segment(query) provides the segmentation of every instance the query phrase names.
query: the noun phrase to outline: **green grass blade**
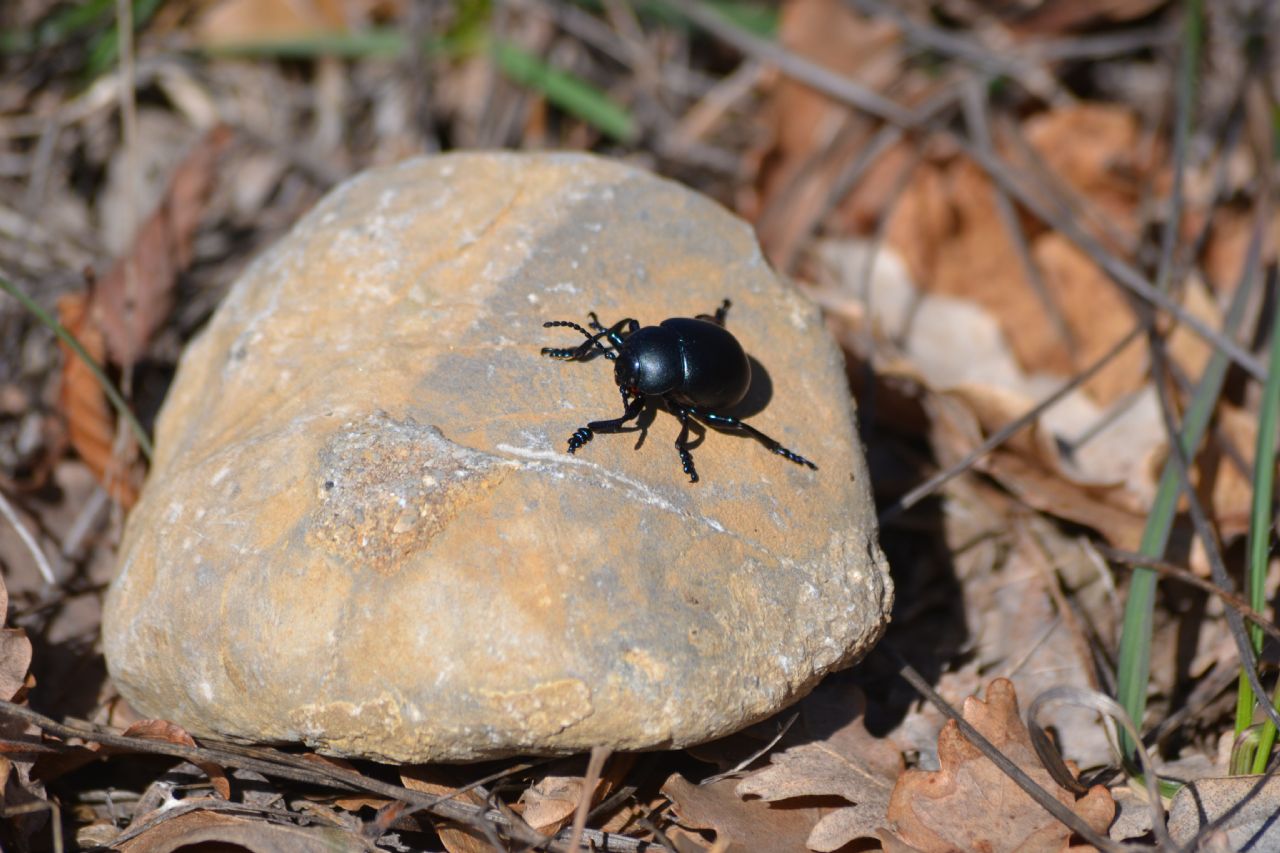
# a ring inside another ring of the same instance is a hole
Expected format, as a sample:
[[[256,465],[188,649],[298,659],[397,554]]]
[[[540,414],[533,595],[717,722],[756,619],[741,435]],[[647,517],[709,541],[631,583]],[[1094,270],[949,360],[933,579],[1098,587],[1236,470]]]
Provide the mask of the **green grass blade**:
[[[118,414],[124,419],[133,433],[144,456],[150,461],[153,454],[152,444],[144,429],[128,406],[123,397],[103,370],[78,341],[60,322],[9,281],[0,276],[0,288],[15,298],[35,317],[76,353],[89,368]]]
[[[637,124],[629,112],[601,90],[577,76],[554,67],[540,57],[508,42],[496,41],[492,47],[492,54],[499,70],[513,81],[538,91],[551,103],[594,127],[606,135],[620,142],[633,142],[638,134]]]
[[[1117,670],[1117,699],[1140,728],[1146,705],[1146,693],[1149,674],[1155,589],[1157,585],[1157,573],[1151,569],[1139,568],[1133,572],[1123,622]],[[1214,352],[1193,394],[1192,400],[1184,418],[1178,442],[1186,458],[1193,458],[1215,407],[1230,361],[1229,356],[1219,350]],[[1165,464],[1138,552],[1155,560],[1162,556],[1174,521],[1179,495],[1179,485],[1175,458],[1171,455]],[[1233,334],[1243,318],[1247,294],[1251,291],[1255,276],[1247,275],[1237,287],[1224,324],[1224,333]],[[1123,733],[1121,737],[1122,754],[1127,757],[1136,746]],[[1247,270],[1253,267],[1253,263],[1246,263]]]
[[[1270,341],[1271,350],[1268,376],[1260,409],[1254,467],[1252,508],[1248,540],[1249,571],[1247,577],[1249,605],[1260,612],[1265,605],[1265,585],[1272,526],[1277,427],[1280,410],[1280,311],[1275,311]],[[1265,771],[1277,734],[1274,724],[1269,719],[1264,725],[1253,760],[1253,773],[1261,773]],[[1262,632],[1255,626],[1251,626],[1251,638],[1256,652],[1262,648]],[[1280,686],[1272,698],[1276,708],[1280,711]],[[1252,689],[1248,690],[1250,723],[1252,720]],[[1241,695],[1249,686],[1242,677]],[[1243,730],[1237,719],[1237,732]]]
[[[1117,698],[1140,731],[1144,715],[1149,674],[1155,591],[1157,586],[1157,573],[1139,567],[1132,575],[1122,628],[1117,674]],[[1175,164],[1174,213],[1163,237],[1156,285],[1162,292],[1168,289],[1181,204],[1182,160],[1192,112],[1191,105],[1201,39],[1199,0],[1186,0],[1179,66]],[[1162,557],[1175,517],[1180,491],[1175,455],[1171,454],[1164,467],[1138,552],[1154,559]],[[1216,351],[1206,368],[1184,419],[1179,442],[1185,458],[1191,459],[1215,406],[1228,365],[1228,360]],[[1125,732],[1121,732],[1121,752],[1126,763],[1136,746]]]

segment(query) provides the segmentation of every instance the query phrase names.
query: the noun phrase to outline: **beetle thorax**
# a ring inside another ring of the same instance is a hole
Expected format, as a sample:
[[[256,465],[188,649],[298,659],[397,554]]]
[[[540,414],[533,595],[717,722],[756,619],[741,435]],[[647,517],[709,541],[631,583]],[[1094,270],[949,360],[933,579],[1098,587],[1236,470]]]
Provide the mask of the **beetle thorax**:
[[[660,395],[668,393],[680,387],[684,376],[680,335],[659,326],[643,327],[626,338],[615,362],[615,379],[618,385],[634,395]]]

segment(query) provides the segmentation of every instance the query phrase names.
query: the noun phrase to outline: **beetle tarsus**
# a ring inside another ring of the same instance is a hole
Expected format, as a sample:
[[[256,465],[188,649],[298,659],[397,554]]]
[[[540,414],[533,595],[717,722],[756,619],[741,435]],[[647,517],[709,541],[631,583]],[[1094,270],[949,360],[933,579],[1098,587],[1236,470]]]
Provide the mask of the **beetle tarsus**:
[[[568,439],[568,453],[573,454],[581,447],[591,440],[593,436],[593,430],[589,427],[581,427]]]
[[[683,472],[689,476],[691,484],[698,482],[699,478],[695,468],[693,459],[687,443],[690,421],[690,412],[686,409],[676,407],[675,411],[682,425],[681,431],[676,440],[675,445],[682,463]]]

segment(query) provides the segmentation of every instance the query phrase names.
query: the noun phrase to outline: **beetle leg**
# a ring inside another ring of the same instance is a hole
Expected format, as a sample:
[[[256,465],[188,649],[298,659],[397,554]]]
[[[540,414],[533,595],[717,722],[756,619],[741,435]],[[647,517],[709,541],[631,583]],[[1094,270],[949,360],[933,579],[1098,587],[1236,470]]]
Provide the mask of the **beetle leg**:
[[[773,452],[795,463],[817,470],[817,466],[812,462],[788,449],[775,440],[737,418],[730,416],[704,412],[691,408],[688,412],[699,420],[715,428],[725,430],[734,430],[745,433],[758,440]]]
[[[728,310],[731,306],[730,300],[726,298],[716,310],[714,316],[703,314],[696,315],[696,319],[700,319],[708,321],[724,327],[726,315]]]
[[[639,322],[629,317],[619,322],[607,329],[601,324],[596,314],[593,310],[589,315],[591,327],[598,332],[603,332],[613,344],[616,349],[620,348],[625,340],[620,333],[625,325],[627,334],[633,333],[639,329]]]
[[[589,422],[585,427],[581,427],[568,439],[568,451],[571,455],[579,448],[592,439],[594,433],[614,433],[622,431],[626,422],[635,419],[643,411],[644,397],[639,395],[629,401],[625,389],[622,393],[626,409],[621,417],[609,420]]]
[[[695,483],[699,480],[691,453],[688,448],[687,442],[690,423],[690,410],[683,407],[675,406],[675,412],[681,423],[681,431],[675,442],[675,446],[680,456],[684,473],[690,476],[690,483]]]

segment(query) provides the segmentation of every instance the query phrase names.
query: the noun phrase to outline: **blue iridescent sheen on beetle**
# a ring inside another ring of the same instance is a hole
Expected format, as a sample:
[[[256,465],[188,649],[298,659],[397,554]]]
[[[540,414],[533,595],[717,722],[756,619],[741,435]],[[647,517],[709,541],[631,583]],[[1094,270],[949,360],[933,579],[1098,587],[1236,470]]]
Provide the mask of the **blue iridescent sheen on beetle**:
[[[771,451],[795,463],[817,470],[818,466],[737,418],[714,411],[731,407],[745,398],[751,383],[751,364],[738,340],[725,328],[725,317],[731,303],[726,299],[713,315],[666,319],[656,326],[641,327],[636,320],[628,317],[606,328],[593,311],[589,313],[590,330],[572,321],[548,321],[543,327],[569,327],[585,335],[586,341],[575,348],[542,348],[541,354],[563,360],[583,360],[599,354],[615,363],[615,380],[623,397],[624,414],[616,419],[591,422],[575,431],[567,443],[571,454],[591,440],[595,433],[618,433],[641,414],[647,397],[657,398],[681,421],[682,429],[675,443],[685,473],[693,483],[699,480],[687,440],[691,420],[719,430],[740,432],[756,439]]]

